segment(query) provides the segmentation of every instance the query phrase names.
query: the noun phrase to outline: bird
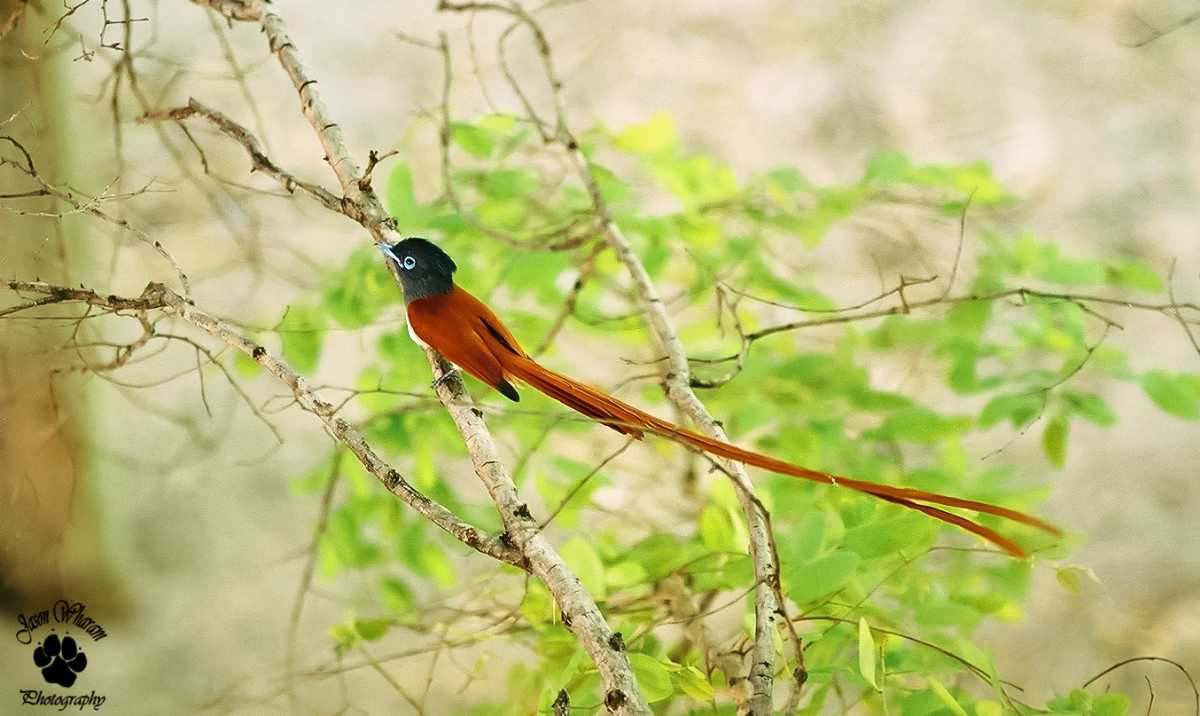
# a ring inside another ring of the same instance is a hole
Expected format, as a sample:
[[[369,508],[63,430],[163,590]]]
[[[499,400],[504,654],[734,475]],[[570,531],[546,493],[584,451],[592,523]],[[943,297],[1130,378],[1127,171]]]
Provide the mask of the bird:
[[[409,335],[420,347],[431,347],[449,361],[516,403],[521,398],[513,381],[520,381],[575,411],[639,441],[648,433],[681,442],[699,451],[777,473],[853,490],[921,513],[974,534],[1015,557],[1027,557],[1025,548],[993,529],[945,508],[962,509],[1001,517],[1061,537],[1062,531],[1044,520],[1016,510],[984,502],[900,486],[871,482],[814,470],[703,435],[653,415],[604,392],[541,365],[523,349],[513,334],[487,305],[453,282],[457,266],[446,252],[425,238],[409,237],[392,244],[377,243],[402,287]]]

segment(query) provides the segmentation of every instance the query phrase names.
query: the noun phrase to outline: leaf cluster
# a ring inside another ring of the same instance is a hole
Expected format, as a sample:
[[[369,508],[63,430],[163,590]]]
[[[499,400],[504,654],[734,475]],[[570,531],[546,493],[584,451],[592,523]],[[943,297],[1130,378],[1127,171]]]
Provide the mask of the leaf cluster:
[[[1116,322],[1076,291],[1161,299],[1166,287],[1156,271],[1134,259],[1071,256],[1053,241],[991,227],[982,232],[956,287],[921,308],[868,321],[846,320],[813,335],[789,330],[758,341],[739,371],[704,398],[739,442],[813,468],[1035,510],[1048,491],[1040,464],[1007,465],[1004,447],[1034,431],[1048,467],[1061,468],[1071,456],[1071,433],[1081,421],[1107,429],[1119,419],[1104,395],[1114,381],[1134,382],[1173,420],[1200,420],[1200,376],[1143,364],[1106,340]],[[805,645],[803,663],[779,632],[779,683],[801,666],[808,676],[800,713],[817,714],[863,700],[895,714],[1002,714],[1022,707],[975,634],[985,620],[1019,621],[1034,569],[1057,569],[1064,587],[1078,591],[1087,570],[1057,563],[1066,550],[1031,532],[1017,534],[1039,556],[1030,562],[1007,559],[920,515],[844,491],[760,474],[762,501],[772,514],[788,613]],[[612,212],[669,300],[700,373],[723,371],[739,337],[791,314],[831,315],[846,298],[821,288],[819,276],[797,270],[803,256],[860,214],[900,202],[919,207],[934,225],[957,222],[968,209],[986,219],[1017,203],[985,164],[922,165],[895,151],[877,154],[853,183],[822,187],[788,166],[743,179],[718,158],[684,150],[670,116],[659,115],[616,132],[599,126],[581,136],[581,148]],[[490,420],[519,458],[515,475],[543,515],[561,507],[550,528],[564,558],[622,636],[647,699],[673,711],[733,713],[733,676],[722,669],[753,631],[753,571],[746,553],[746,527],[730,484],[701,476],[703,463],[680,469],[684,453],[666,444],[641,452],[655,464],[596,469],[582,443],[605,431],[584,421],[563,420],[561,407],[528,391],[519,408]],[[596,365],[630,353],[656,364],[618,261],[599,250],[589,198],[526,125],[511,116],[493,115],[452,124],[450,137],[460,166],[448,167],[453,192],[422,185],[408,165],[395,165],[385,185],[388,209],[407,233],[434,238],[458,260],[460,282],[492,303],[526,345],[536,345],[568,314],[564,337],[551,345],[547,363],[569,362],[571,346],[604,346]],[[511,569],[481,575],[478,557],[403,508],[342,454],[295,482],[299,494],[315,494],[340,481],[318,546],[321,577],[360,585],[360,606],[330,632],[340,654],[363,642],[428,631],[432,614],[443,621],[448,640],[470,644],[485,626],[525,655],[503,665],[508,694],[469,707],[475,714],[546,712],[564,689],[572,705],[596,709],[603,701],[598,677],[544,588]],[[375,251],[363,249],[327,273],[319,297],[290,311],[278,326],[284,355],[303,372],[318,368],[326,327],[369,328],[377,335],[353,403],[368,434],[425,492],[479,525],[500,528],[470,481],[455,481],[464,451],[444,412],[428,409],[428,368],[394,316],[401,296]],[[1049,712],[1113,716],[1129,712],[1127,696],[1076,691],[1043,705]],[[888,380],[882,367],[899,365],[931,374],[921,387]],[[663,407],[662,395],[651,382],[624,394],[647,408]],[[643,487],[656,499],[613,501]],[[980,444],[1002,448],[980,461]],[[584,282],[579,267],[595,260]]]

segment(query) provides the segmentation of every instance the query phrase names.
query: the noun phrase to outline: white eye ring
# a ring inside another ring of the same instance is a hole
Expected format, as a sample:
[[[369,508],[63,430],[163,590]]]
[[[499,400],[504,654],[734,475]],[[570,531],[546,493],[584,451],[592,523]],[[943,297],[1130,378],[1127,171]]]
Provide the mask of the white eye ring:
[[[413,269],[416,265],[416,260],[411,256],[405,256],[402,262],[403,269],[409,270]]]

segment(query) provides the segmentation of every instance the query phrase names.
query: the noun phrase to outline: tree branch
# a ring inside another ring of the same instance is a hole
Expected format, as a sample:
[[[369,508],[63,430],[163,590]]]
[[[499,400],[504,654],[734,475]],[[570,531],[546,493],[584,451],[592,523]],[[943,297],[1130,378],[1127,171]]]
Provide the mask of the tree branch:
[[[678,409],[690,417],[702,433],[723,441],[729,441],[721,425],[710,413],[691,388],[689,363],[683,345],[653,282],[640,259],[612,217],[589,163],[569,126],[562,91],[563,84],[555,69],[549,43],[540,25],[531,14],[517,3],[461,2],[442,0],[438,9],[457,12],[492,11],[508,15],[531,31],[554,102],[554,120],[551,128],[539,118],[526,95],[521,91],[501,55],[502,68],[525,108],[528,117],[547,142],[556,142],[562,146],[591,199],[593,209],[607,242],[627,269],[638,288],[641,313],[668,357],[668,371],[663,383],[667,397]],[[721,459],[721,465],[737,486],[738,498],[748,526],[751,556],[756,576],[755,599],[756,627],[749,677],[752,690],[749,706],[751,714],[772,714],[775,655],[774,636],[776,615],[782,608],[776,597],[779,569],[771,545],[768,521],[743,464]],[[501,38],[512,33],[510,27]],[[796,689],[803,682],[798,677]]]
[[[386,489],[446,532],[473,549],[493,558],[527,570],[527,563],[518,551],[472,526],[415,488],[378,456],[359,431],[348,422],[336,415],[333,405],[323,400],[291,367],[227,323],[195,306],[192,302],[161,283],[149,283],[139,297],[104,296],[86,288],[68,288],[40,282],[8,281],[7,287],[14,292],[38,294],[45,297],[25,306],[65,303],[80,303],[114,312],[127,311],[142,313],[158,310],[173,314],[225,344],[247,355],[291,390],[297,404],[320,419],[329,433],[355,455],[364,468],[378,479]],[[13,312],[8,308],[0,314]]]
[[[634,676],[626,653],[609,647],[611,631],[591,596],[537,529],[501,461],[480,411],[469,406],[469,398],[460,381],[441,381],[437,392],[463,437],[477,472],[496,504],[511,539],[532,572],[546,585],[562,612],[570,618],[569,626],[594,662],[603,681],[608,709],[619,714],[651,714]],[[229,19],[257,23],[263,28],[270,49],[288,75],[299,96],[302,112],[318,137],[328,162],[342,188],[341,212],[360,223],[377,243],[393,243],[400,239],[394,224],[347,148],[340,126],[333,119],[321,97],[317,82],[304,65],[281,17],[260,0],[191,0],[197,4],[214,9]],[[427,354],[435,377],[440,379],[447,366],[434,351]],[[343,419],[330,418],[344,430],[353,430]]]
[[[1016,287],[985,294],[970,294],[954,296],[940,296],[918,301],[904,301],[900,304],[887,308],[822,318],[792,321],[767,327],[745,334],[743,350],[736,354],[712,359],[702,359],[706,363],[718,363],[744,360],[750,344],[772,335],[806,328],[855,322],[908,313],[915,309],[975,301],[993,301],[1017,296],[1023,301],[1030,297],[1074,303],[1086,312],[1101,319],[1106,324],[1121,327],[1110,319],[1098,313],[1088,305],[1093,303],[1162,313],[1177,320],[1187,330],[1187,321],[1179,312],[1186,309],[1200,313],[1200,305],[1187,302],[1149,303],[1092,294],[1080,294],[1056,292],[1027,287]],[[898,290],[894,289],[860,305],[866,305]],[[901,285],[915,285],[910,281]],[[806,309],[794,307],[802,312]],[[740,293],[751,298],[755,297]]]
[[[451,416],[467,446],[476,472],[498,508],[509,539],[529,562],[530,571],[543,581],[554,596],[562,614],[563,622],[579,639],[599,670],[605,686],[605,703],[609,710],[619,713],[651,714],[635,680],[624,649],[612,646],[622,644],[608,626],[594,601],[548,542],[526,504],[522,502],[478,408],[474,406],[458,373],[433,350],[427,348],[427,354],[434,369],[438,397]]]
[[[198,116],[208,121],[218,130],[241,144],[251,159],[251,172],[260,171],[274,179],[289,193],[293,193],[299,188],[326,208],[337,213],[343,213],[342,200],[321,186],[302,181],[278,167],[266,153],[258,139],[245,128],[221,113],[206,106],[194,98],[190,98],[188,105],[171,109],[159,110],[145,113],[137,120],[144,123],[170,120],[179,121]]]

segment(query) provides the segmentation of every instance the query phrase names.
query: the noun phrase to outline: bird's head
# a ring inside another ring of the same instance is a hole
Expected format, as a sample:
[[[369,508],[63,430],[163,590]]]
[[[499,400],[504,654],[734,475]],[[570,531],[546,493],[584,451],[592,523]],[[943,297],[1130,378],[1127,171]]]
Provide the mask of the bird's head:
[[[392,245],[380,244],[379,247],[392,267],[394,273],[401,282],[406,304],[419,299],[448,293],[453,290],[453,274],[457,268],[453,260],[440,248],[426,239],[413,237],[402,240]]]

